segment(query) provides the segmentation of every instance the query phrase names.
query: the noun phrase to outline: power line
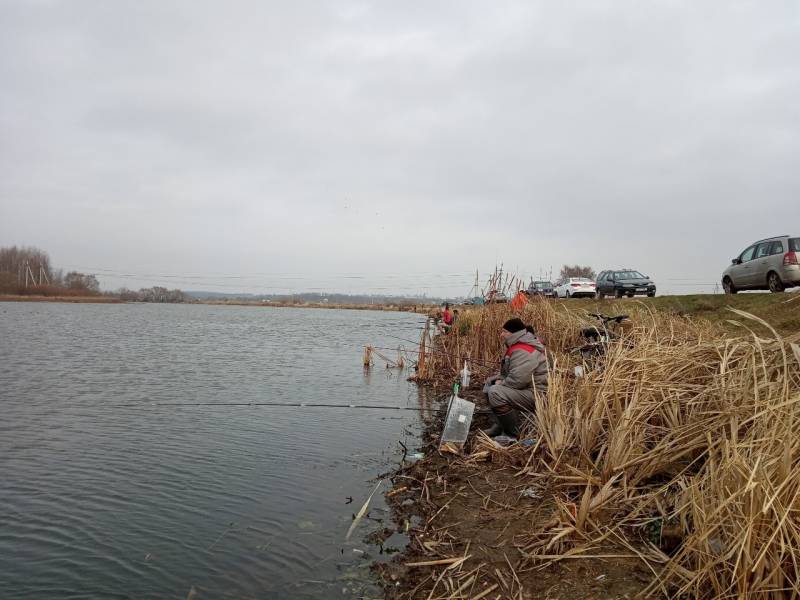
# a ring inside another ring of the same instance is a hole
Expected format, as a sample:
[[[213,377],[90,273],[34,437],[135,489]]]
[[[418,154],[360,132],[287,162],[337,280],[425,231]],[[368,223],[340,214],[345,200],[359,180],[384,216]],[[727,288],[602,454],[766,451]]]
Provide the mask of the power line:
[[[71,264],[64,267],[69,268],[87,270],[95,272],[123,273],[134,275],[161,277],[228,279],[253,278],[262,277],[295,279],[328,277],[333,278],[375,278],[422,277],[431,278],[455,277],[464,278],[472,275],[467,273],[446,273],[426,271],[414,272],[391,272],[369,273],[361,271],[328,272],[324,273],[283,271],[279,272],[247,272],[232,275],[228,273],[192,275],[188,274],[163,273],[150,273],[134,272],[130,269],[124,268],[112,268]]]

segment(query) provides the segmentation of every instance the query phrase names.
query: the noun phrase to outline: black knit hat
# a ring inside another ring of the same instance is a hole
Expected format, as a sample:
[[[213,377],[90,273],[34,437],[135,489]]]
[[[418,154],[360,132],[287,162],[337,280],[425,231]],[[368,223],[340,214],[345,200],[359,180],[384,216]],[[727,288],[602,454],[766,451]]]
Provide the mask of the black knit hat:
[[[526,329],[526,327],[522,320],[518,318],[512,318],[505,322],[502,328],[510,333],[515,333]]]

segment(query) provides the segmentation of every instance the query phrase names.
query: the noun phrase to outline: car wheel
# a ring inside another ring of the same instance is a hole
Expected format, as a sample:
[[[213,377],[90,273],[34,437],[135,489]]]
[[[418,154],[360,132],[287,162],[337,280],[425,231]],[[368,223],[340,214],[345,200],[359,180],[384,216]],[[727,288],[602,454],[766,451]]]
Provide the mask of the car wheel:
[[[615,297],[619,299],[621,299],[623,296],[623,291],[621,290],[615,290]]]
[[[656,296],[656,293],[654,292],[648,292],[647,295],[647,297],[651,297],[651,298]]]
[[[595,297],[597,299],[604,299],[605,295],[603,292],[597,291],[596,290]]]
[[[736,294],[738,291],[729,277],[725,277],[723,281],[723,288],[725,294]]]
[[[767,280],[770,292],[775,293],[779,293],[785,291],[785,286],[776,272],[773,271],[769,273]]]

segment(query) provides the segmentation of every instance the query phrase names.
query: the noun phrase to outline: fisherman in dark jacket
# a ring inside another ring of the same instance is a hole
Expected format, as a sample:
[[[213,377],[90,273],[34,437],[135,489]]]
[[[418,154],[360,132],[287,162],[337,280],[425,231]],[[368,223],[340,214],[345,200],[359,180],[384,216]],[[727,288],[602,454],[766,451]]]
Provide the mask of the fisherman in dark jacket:
[[[500,373],[489,377],[485,382],[484,390],[496,423],[484,433],[490,436],[505,434],[513,438],[518,435],[519,411],[534,412],[535,408],[533,389],[539,394],[546,394],[548,382],[548,364],[545,347],[534,334],[532,328],[525,325],[518,317],[507,321],[503,326],[500,335],[507,349],[501,364]]]

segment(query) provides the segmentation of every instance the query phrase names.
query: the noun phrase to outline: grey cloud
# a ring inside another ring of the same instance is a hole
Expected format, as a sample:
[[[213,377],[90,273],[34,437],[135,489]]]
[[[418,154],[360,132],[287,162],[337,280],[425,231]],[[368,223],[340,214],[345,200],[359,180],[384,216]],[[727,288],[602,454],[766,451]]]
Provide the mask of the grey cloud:
[[[340,3],[190,2],[19,2],[0,5],[0,243],[36,244],[51,251],[55,263],[107,267],[107,273],[245,274],[252,290],[280,283],[272,273],[293,272],[295,289],[322,286],[345,291],[396,287],[454,293],[476,267],[486,270],[501,260],[527,274],[568,262],[638,266],[665,283],[689,276],[708,291],[731,255],[753,239],[782,231],[796,204],[800,75],[794,64],[800,51],[800,15],[794,3],[605,2],[572,4],[535,2]],[[463,273],[460,280],[436,278],[430,273]],[[106,287],[127,283],[107,274]],[[355,272],[360,280],[333,274]]]

